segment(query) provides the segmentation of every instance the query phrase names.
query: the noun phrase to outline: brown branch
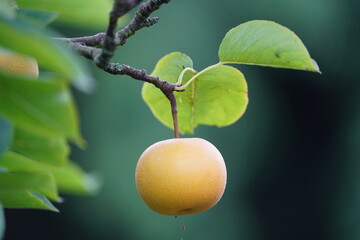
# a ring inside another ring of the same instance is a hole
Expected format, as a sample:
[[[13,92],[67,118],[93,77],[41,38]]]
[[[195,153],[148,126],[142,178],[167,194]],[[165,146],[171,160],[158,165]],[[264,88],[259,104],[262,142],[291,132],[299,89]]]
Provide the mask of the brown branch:
[[[83,56],[92,59],[99,68],[105,69],[113,56],[117,46],[124,45],[128,38],[144,27],[149,27],[155,24],[159,21],[158,17],[150,18],[150,15],[155,11],[159,9],[161,5],[170,2],[170,0],[148,0],[144,3],[141,4],[129,24],[119,31],[115,33],[118,18],[124,15],[137,5],[138,5],[141,0],[114,0],[113,8],[110,13],[108,29],[106,33],[99,33],[95,35],[75,38],[55,38],[56,40],[65,42]],[[84,46],[96,48],[101,48],[101,52],[84,47]],[[95,56],[93,53],[98,53]],[[88,53],[92,52],[92,54]]]
[[[142,0],[114,0],[112,11],[110,13],[109,23],[107,31],[104,39],[103,40],[103,44],[101,54],[95,56],[94,60],[95,64],[101,68],[103,68],[107,66],[113,56],[116,49],[115,34],[118,18],[122,16],[128,12],[138,4]]]
[[[123,45],[126,43],[126,39],[135,34],[135,32],[145,26],[150,26],[154,24],[158,21],[158,18],[150,18],[148,17],[152,14],[151,13],[159,9],[161,5],[170,2],[170,0],[149,0],[144,3],[142,3],[135,14],[135,15],[128,25],[118,32],[119,40],[119,45]]]
[[[150,83],[151,84],[160,89],[170,102],[174,126],[174,134],[177,139],[179,136],[177,114],[177,108],[176,99],[174,94],[175,88],[180,86],[161,80],[157,77],[148,75],[145,70],[139,70],[126,65],[117,63],[111,63],[110,61],[117,47],[125,44],[127,39],[133,35],[139,30],[144,27],[149,27],[155,24],[159,21],[158,17],[149,18],[153,11],[155,11],[159,9],[161,5],[170,2],[170,0],[147,0],[145,3],[141,4],[129,24],[119,31],[115,33],[118,18],[124,15],[138,4],[141,0],[115,0],[112,11],[110,12],[109,25],[106,33],[99,33],[95,35],[75,38],[56,38],[56,40],[64,42],[79,54],[94,61],[97,66],[107,72],[114,75],[127,75],[135,79]]]
[[[147,82],[152,84],[156,87],[160,89],[170,102],[171,109],[173,121],[174,130],[174,134],[175,138],[179,138],[178,120],[177,115],[178,112],[177,107],[176,99],[174,93],[175,89],[178,85],[170,83],[166,81],[163,81],[159,78],[154,76],[148,75],[145,70],[139,70],[129,66],[122,64],[113,63],[108,65],[108,68],[104,70],[114,75],[126,75],[130,76],[135,79]],[[184,89],[180,91],[185,91]]]
[[[71,38],[53,38],[56,40],[61,41],[65,43],[77,43],[91,47],[102,48],[103,46],[104,39],[106,35],[106,33],[101,32],[103,33],[98,33],[94,35],[88,36],[79,37]],[[159,17],[152,17],[147,19],[142,23],[141,23],[138,30],[145,27],[150,27],[155,24],[159,21]],[[122,29],[115,33],[115,42],[118,47],[120,44],[120,40],[118,36],[122,34],[124,34],[125,31],[126,30]]]

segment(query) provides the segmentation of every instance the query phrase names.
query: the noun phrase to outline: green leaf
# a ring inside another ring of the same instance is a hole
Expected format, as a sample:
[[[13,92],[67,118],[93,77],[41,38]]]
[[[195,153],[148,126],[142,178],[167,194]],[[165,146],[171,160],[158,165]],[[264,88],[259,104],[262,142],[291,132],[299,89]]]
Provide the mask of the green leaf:
[[[53,136],[60,137],[65,136],[82,146],[83,140],[80,135],[78,118],[74,102],[67,85],[63,82],[57,81],[51,82],[42,80],[28,79],[23,79],[20,77],[7,75],[0,72],[0,113],[11,120],[18,128],[22,128],[37,135]]]
[[[100,0],[102,1],[94,0],[63,0],[59,1],[47,0],[16,0],[20,8],[28,8],[46,11],[57,12],[60,14],[56,22],[68,24],[71,26],[78,26],[89,28],[103,28],[107,26],[109,19],[109,12],[111,11],[113,2],[112,0]]]
[[[219,58],[221,62],[229,63],[246,64],[274,67],[288,68],[318,72],[320,71],[315,61],[312,60],[306,48],[300,39],[292,31],[285,27],[273,22],[261,20],[256,20],[244,23],[232,29],[227,33],[222,42],[219,49]]]
[[[16,152],[33,159],[46,163],[61,166],[67,161],[70,151],[69,147],[65,138],[61,137],[53,136],[47,136],[37,135],[32,132],[27,131],[23,129],[16,128],[14,132],[14,136],[10,148]]]
[[[51,172],[53,173],[55,177],[60,191],[64,193],[77,194],[93,194],[97,192],[99,188],[100,184],[99,183],[99,179],[94,175],[90,174],[86,174],[79,166],[72,162],[67,162],[64,166],[56,168],[51,168]]]
[[[220,65],[215,65],[201,74],[187,87],[185,92],[175,93],[177,99],[179,130],[182,133],[193,133],[195,129],[199,124],[216,126],[220,127],[230,125],[239,119],[245,111],[248,102],[246,81],[242,73],[233,67]],[[192,67],[192,63],[190,58],[183,54],[177,53],[172,53],[161,59],[156,66],[152,75],[160,77],[163,80],[175,83],[183,68],[186,67]],[[156,117],[165,125],[172,128],[172,119],[169,102],[160,90],[148,83],[144,84],[142,95],[144,99]],[[183,79],[183,85],[194,75],[191,73],[186,73]]]
[[[5,231],[6,224],[5,223],[5,219],[4,212],[1,202],[0,203],[0,240],[3,239]]]
[[[17,12],[17,18],[24,21],[28,22],[39,27],[44,27],[54,21],[58,15],[58,13],[41,11],[37,10],[29,9],[18,9]]]
[[[56,212],[60,212],[58,210],[44,195],[37,193],[26,191],[10,191],[8,192],[4,191],[0,191],[0,200],[4,208],[20,208],[41,209],[48,210]]]
[[[54,72],[60,74],[68,80],[72,80],[77,87],[85,91],[88,89],[83,89],[86,82],[90,81],[91,78],[87,75],[84,67],[78,57],[63,45],[56,41],[51,39],[49,36],[55,37],[59,34],[43,29],[39,30],[39,29],[25,22],[19,20],[13,21],[5,19],[0,17],[0,36],[7,36],[0,38],[0,45],[15,52],[30,56],[36,59],[41,67],[45,70]]]
[[[82,194],[92,194],[97,190],[98,184],[95,178],[92,176],[83,172],[75,163],[69,162],[66,163],[62,166],[56,166],[50,165],[28,158],[12,151],[8,151],[0,157],[0,166],[14,172],[45,173],[51,173],[55,178],[58,188],[60,192]]]
[[[10,122],[5,119],[1,116],[0,117],[0,156],[9,146],[12,134],[12,126]]]
[[[186,55],[178,52],[174,52],[167,55],[160,59],[156,65],[154,70],[151,75],[159,77],[161,80],[173,83],[176,83],[180,74],[184,68],[192,68],[193,64],[191,58]],[[172,122],[171,111],[169,102],[161,91],[152,85],[153,84],[144,83],[142,90],[142,95],[143,99],[150,109],[156,118],[161,122],[167,126],[171,128],[173,127]],[[181,100],[178,99],[177,103],[178,105],[178,110],[179,114],[182,114],[181,104]],[[188,80],[192,75],[188,72],[184,75],[184,79]],[[182,131],[182,122],[180,122],[180,131]],[[187,91],[182,93],[183,95],[188,93]]]
[[[160,59],[156,65],[154,71],[150,74],[153,76],[157,76],[164,81],[167,81],[172,83],[176,83],[178,79],[178,77],[182,71],[183,69],[188,67],[191,68],[193,67],[193,63],[190,57],[185,54],[178,52],[174,52],[165,56],[161,59]],[[192,76],[188,73],[186,73],[184,78],[188,78]],[[145,83],[144,88],[149,85],[150,84],[146,84]]]
[[[50,174],[38,173],[9,172],[7,173],[0,173],[0,192],[24,191],[28,191],[37,192],[42,194],[46,196],[55,201],[59,200],[58,199],[57,188],[54,176]]]
[[[0,16],[2,16],[6,18],[10,18],[11,19],[15,17],[15,10],[13,6],[12,1],[8,0],[1,0],[0,3]],[[1,235],[0,238],[1,240]]]

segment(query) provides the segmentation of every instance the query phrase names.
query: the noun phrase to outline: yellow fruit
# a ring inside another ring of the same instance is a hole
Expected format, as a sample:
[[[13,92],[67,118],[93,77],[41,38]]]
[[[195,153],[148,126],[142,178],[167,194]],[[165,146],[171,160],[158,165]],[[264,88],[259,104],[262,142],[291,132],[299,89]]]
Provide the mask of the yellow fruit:
[[[204,139],[196,138],[176,138],[158,142],[147,148],[141,156],[137,164],[136,171],[136,181],[137,189],[141,197],[148,207],[158,213],[165,215],[175,216],[192,214],[204,211],[214,206],[221,198],[225,190],[227,173],[225,164],[221,154],[214,145]]]
[[[0,71],[7,72],[7,73],[19,75],[28,77],[37,78],[39,74],[38,65],[36,60],[32,58],[22,55],[10,52],[2,52],[1,50],[0,55]]]

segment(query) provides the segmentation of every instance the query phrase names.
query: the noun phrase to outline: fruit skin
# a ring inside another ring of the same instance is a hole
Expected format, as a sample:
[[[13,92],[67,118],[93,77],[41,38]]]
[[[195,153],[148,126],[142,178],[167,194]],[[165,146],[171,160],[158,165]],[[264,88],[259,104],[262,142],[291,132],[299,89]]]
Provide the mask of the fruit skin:
[[[140,157],[137,165],[135,174],[137,189],[141,197],[149,208],[160,214],[172,216],[177,216],[198,213],[206,210],[212,207],[219,201],[223,194],[225,189],[227,175],[225,163],[221,154],[214,145],[204,139],[196,138],[175,138],[155,143],[147,148]]]
[[[37,61],[35,59],[22,55],[16,53],[8,52],[2,52],[1,50],[0,55],[0,71],[27,77],[38,78],[39,72]]]

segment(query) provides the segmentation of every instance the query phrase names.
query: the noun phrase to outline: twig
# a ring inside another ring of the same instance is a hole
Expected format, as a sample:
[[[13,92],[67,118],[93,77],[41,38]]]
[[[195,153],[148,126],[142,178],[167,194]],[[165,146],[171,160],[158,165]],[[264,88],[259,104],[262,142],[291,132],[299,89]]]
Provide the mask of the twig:
[[[145,27],[149,27],[155,24],[159,21],[159,17],[154,17],[150,18],[151,13],[159,9],[161,5],[170,2],[170,0],[148,0],[140,5],[134,16],[127,26],[115,33],[118,18],[124,15],[137,5],[142,0],[115,0],[110,15],[108,28],[106,33],[99,33],[95,35],[75,38],[55,38],[55,40],[62,41],[66,43],[73,48],[80,54],[88,58],[92,59],[99,68],[106,69],[115,51],[117,46],[121,46],[125,44],[127,39],[133,35],[139,30]],[[96,48],[94,50],[84,47],[84,46]],[[97,49],[102,48],[101,52],[97,51]],[[92,51],[92,55],[88,53]]]
[[[162,4],[167,3],[171,0],[149,0],[142,4],[140,6],[132,19],[129,24],[118,32],[117,35],[118,37],[115,36],[115,30],[117,25],[117,21],[120,16],[122,16],[122,13],[133,7],[134,1],[130,1],[133,3],[126,6],[127,0],[115,0],[113,7],[113,9],[110,14],[110,19],[108,29],[105,36],[101,54],[94,59],[96,65],[102,68],[106,68],[110,61],[118,45],[123,45],[126,43],[126,39],[135,34],[136,31],[146,26],[150,26],[156,23],[159,20],[156,18],[148,19],[151,13],[159,9]]]
[[[92,60],[97,56],[101,54],[101,49],[92,47],[89,47],[81,44],[69,42],[68,45],[69,46],[75,50],[78,54]]]
[[[159,9],[161,5],[170,2],[170,0],[148,0],[148,1],[140,5],[139,9],[138,9],[133,18],[128,25],[114,34],[115,38],[114,39],[116,46],[124,45],[126,43],[126,39],[130,37],[135,34],[135,32],[145,27],[149,27],[155,24],[159,21],[159,17],[149,17],[151,13]],[[62,41],[66,43],[72,42],[73,43],[80,43],[87,46],[99,48],[102,48],[104,45],[106,33],[99,33],[91,36],[87,36],[72,38],[53,38],[56,40]],[[109,25],[114,24],[111,19]],[[140,2],[139,0],[136,2]],[[113,27],[110,28],[113,29]]]
[[[152,12],[153,12],[159,9],[162,4],[165,4],[170,2],[170,0],[149,0],[144,3],[141,4],[134,17],[130,22],[128,25],[118,32],[119,39],[119,45],[123,45],[126,43],[126,39],[135,34],[135,32],[143,27],[147,26],[151,26],[156,23],[160,19],[156,18],[149,18]]]
[[[145,70],[139,70],[129,66],[122,64],[112,63],[104,70],[114,75],[126,75],[130,76],[135,79],[147,82],[152,84],[156,87],[160,89],[170,102],[171,109],[173,121],[174,130],[174,134],[175,138],[179,138],[178,120],[177,115],[178,112],[177,107],[176,99],[174,93],[175,89],[178,85],[170,83],[166,81],[163,81],[159,78],[154,76],[148,75]],[[180,91],[185,91],[184,89]]]
[[[114,0],[112,11],[110,12],[110,16],[108,28],[104,39],[101,54],[97,56],[95,56],[94,60],[95,64],[101,68],[106,67],[109,63],[114,54],[116,48],[115,37],[115,32],[117,25],[118,18],[122,16],[128,12],[142,0]]]
[[[108,28],[106,33],[99,33],[92,36],[88,36],[73,38],[55,38],[55,40],[61,41],[66,43],[73,48],[77,50],[77,52],[84,56],[88,57],[92,56],[92,59],[99,68],[105,69],[109,63],[117,47],[125,44],[127,39],[133,35],[139,30],[145,27],[149,27],[155,24],[159,21],[159,17],[154,17],[150,18],[151,13],[159,9],[161,5],[170,2],[170,0],[148,0],[140,5],[134,16],[127,26],[115,33],[118,18],[124,15],[137,5],[142,0],[115,0],[110,15]],[[100,53],[94,49],[92,50],[83,46],[97,48],[102,48]],[[93,54],[95,52],[99,55],[89,54],[90,50]]]
[[[159,21],[159,17],[154,17],[150,18],[151,13],[159,9],[162,4],[170,3],[170,0],[148,0],[140,5],[134,16],[127,26],[115,33],[118,18],[124,15],[137,5],[142,0],[114,0],[114,4],[110,16],[108,28],[106,33],[99,33],[95,35],[75,38],[56,38],[56,40],[64,42],[79,54],[94,61],[97,66],[107,72],[114,75],[127,75],[135,79],[150,83],[151,84],[160,89],[170,102],[174,126],[174,134],[177,139],[179,136],[177,114],[177,108],[176,99],[174,93],[179,86],[162,80],[157,77],[148,75],[145,70],[139,70],[124,64],[112,63],[110,61],[115,51],[117,46],[121,46],[125,44],[127,39],[133,35],[139,30],[144,27],[149,27],[155,24]]]

